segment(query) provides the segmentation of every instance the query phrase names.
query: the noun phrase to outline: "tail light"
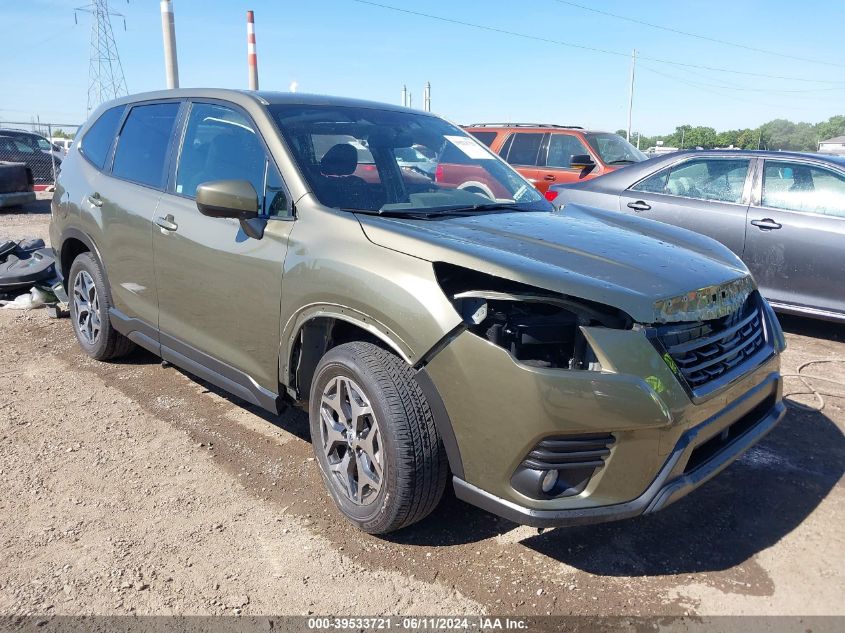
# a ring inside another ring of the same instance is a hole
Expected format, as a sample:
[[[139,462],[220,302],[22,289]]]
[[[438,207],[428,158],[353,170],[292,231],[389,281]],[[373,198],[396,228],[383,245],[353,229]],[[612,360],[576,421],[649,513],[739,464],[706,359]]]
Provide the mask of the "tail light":
[[[438,164],[435,170],[435,181],[437,182],[441,182],[443,178],[443,168],[441,164]]]
[[[545,192],[544,196],[548,201],[552,202],[557,198],[558,194],[558,192],[550,189]]]

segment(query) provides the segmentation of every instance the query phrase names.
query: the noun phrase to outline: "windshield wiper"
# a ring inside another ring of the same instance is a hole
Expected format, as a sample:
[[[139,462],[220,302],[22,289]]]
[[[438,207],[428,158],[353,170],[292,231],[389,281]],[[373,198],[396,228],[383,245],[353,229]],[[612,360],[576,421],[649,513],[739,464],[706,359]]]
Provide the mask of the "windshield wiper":
[[[637,162],[637,161],[630,159],[621,159],[617,160],[611,161],[607,163],[608,165],[623,164],[633,164]]]

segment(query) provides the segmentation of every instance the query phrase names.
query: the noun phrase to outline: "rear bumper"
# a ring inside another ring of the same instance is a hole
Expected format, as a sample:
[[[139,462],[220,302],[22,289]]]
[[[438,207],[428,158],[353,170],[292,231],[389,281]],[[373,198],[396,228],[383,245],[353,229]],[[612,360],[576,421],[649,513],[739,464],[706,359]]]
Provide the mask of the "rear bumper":
[[[457,477],[453,481],[457,497],[492,513],[517,523],[538,527],[569,526],[618,520],[655,512],[673,503],[716,475],[738,458],[773,429],[785,414],[786,408],[780,397],[781,379],[779,374],[773,373],[762,383],[715,415],[683,433],[651,484],[640,496],[627,502],[596,507],[546,510],[525,507],[487,492]],[[692,468],[686,468],[694,449],[705,443],[710,437],[725,429],[725,420],[733,420],[730,424],[743,424],[744,431]],[[771,406],[762,411],[758,405],[744,414],[736,415],[767,391],[775,394]]]
[[[11,193],[0,193],[0,208],[27,204],[36,201],[36,194],[33,192],[13,192]]]

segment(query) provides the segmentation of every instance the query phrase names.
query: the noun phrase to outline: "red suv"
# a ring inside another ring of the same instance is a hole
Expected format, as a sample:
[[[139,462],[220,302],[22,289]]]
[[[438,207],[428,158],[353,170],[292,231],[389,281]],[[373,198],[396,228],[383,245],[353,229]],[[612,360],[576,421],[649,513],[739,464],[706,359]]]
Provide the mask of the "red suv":
[[[463,128],[508,162],[549,198],[557,194],[547,191],[550,185],[568,183],[593,178],[609,172],[622,166],[646,160],[645,155],[617,134],[585,130],[581,127],[544,124],[471,124]]]

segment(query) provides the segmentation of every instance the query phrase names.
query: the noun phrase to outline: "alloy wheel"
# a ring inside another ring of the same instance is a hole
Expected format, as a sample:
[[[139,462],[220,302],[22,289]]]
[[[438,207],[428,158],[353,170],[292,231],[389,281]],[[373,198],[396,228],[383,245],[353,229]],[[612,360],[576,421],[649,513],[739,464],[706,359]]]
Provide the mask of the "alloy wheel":
[[[75,311],[75,324],[77,331],[87,344],[94,345],[99,338],[102,324],[101,319],[99,298],[93,278],[86,270],[81,270],[77,275],[74,281],[73,292],[73,299]]]
[[[335,376],[325,387],[321,398],[320,411],[321,442],[328,466],[330,483],[348,499],[358,505],[369,505],[376,499],[384,478],[385,464],[383,460],[384,453],[380,428],[372,407],[364,391],[352,380],[344,376]]]

